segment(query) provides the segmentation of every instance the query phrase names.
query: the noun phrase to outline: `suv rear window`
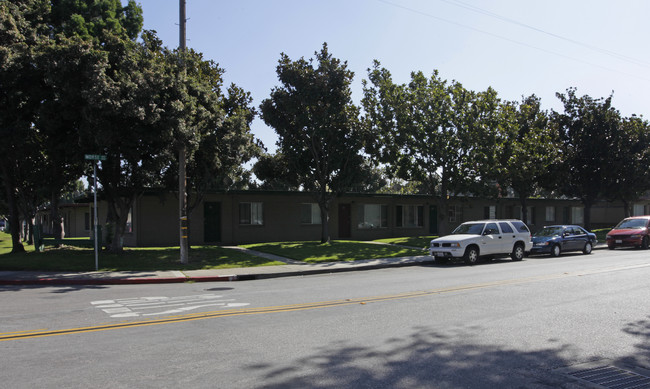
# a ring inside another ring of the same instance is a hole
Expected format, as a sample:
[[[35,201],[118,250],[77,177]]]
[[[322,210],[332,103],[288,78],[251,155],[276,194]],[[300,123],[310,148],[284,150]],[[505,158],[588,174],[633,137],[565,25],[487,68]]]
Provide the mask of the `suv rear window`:
[[[513,221],[512,223],[515,228],[520,232],[530,233],[529,229],[528,228],[523,222],[517,221]]]

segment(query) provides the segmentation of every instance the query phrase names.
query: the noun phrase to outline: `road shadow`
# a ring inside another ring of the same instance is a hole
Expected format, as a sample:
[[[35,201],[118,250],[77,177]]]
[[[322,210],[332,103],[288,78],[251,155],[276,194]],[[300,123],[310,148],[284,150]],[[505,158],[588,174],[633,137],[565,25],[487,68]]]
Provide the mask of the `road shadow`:
[[[255,375],[260,374],[265,383],[264,388],[435,388],[547,388],[578,387],[575,380],[563,374],[554,373],[553,370],[571,363],[562,356],[573,354],[572,346],[555,344],[549,340],[548,348],[527,352],[496,346],[475,345],[467,340],[472,337],[467,333],[459,332],[452,335],[442,334],[428,328],[413,328],[412,334],[406,338],[392,338],[380,347],[361,347],[347,342],[339,342],[322,348],[317,354],[297,359],[290,366],[262,365],[251,365],[247,368],[256,370]]]
[[[50,293],[56,293],[58,294],[74,292],[89,290],[96,290],[105,289],[109,287],[108,285],[54,285],[38,284],[36,285],[0,285],[0,293],[5,292],[16,292],[24,290],[51,289]]]

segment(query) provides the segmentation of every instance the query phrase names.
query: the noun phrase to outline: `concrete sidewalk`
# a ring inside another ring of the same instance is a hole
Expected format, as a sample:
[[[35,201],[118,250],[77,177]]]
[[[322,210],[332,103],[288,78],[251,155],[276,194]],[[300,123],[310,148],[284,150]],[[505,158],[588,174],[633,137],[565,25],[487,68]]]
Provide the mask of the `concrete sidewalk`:
[[[241,281],[281,277],[310,275],[377,269],[392,267],[414,266],[434,263],[433,258],[428,255],[343,262],[305,263],[269,254],[236,247],[229,247],[248,252],[254,255],[286,263],[282,265],[208,270],[198,270],[106,272],[68,272],[6,271],[0,271],[0,285],[92,285],[173,283],[196,282]],[[599,244],[593,249],[604,249],[608,247],[603,244]]]
[[[280,277],[333,273],[339,272],[378,269],[387,267],[410,266],[429,263],[433,263],[433,258],[427,255],[408,257],[391,258],[345,262],[305,263],[264,253],[248,251],[252,254],[285,263],[284,265],[206,270],[165,271],[93,272],[77,272],[73,273],[57,272],[11,271],[0,271],[0,285],[90,285],[135,284],[170,283],[195,282],[240,281]]]

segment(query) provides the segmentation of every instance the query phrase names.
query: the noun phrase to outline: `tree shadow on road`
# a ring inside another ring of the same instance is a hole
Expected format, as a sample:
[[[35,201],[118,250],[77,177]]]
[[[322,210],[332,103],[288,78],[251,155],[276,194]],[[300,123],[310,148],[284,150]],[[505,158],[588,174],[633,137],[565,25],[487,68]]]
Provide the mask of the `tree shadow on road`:
[[[548,348],[532,351],[522,351],[496,346],[476,345],[468,341],[469,334],[461,332],[451,335],[442,335],[428,328],[414,328],[411,336],[405,339],[393,338],[380,347],[362,347],[346,342],[341,342],[325,347],[317,354],[295,360],[291,366],[255,365],[248,368],[259,370],[266,383],[264,388],[458,388],[462,387],[473,388],[543,388],[580,387],[568,376],[552,371],[570,363],[567,357],[571,358],[575,352],[570,345],[549,344]]]

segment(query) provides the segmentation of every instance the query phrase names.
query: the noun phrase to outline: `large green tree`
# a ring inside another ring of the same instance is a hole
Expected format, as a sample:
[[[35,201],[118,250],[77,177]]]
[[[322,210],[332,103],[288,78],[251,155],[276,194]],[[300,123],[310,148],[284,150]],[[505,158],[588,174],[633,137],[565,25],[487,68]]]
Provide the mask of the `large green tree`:
[[[511,188],[519,199],[522,209],[523,219],[528,222],[527,200],[535,194],[552,179],[549,174],[549,169],[558,161],[560,144],[548,123],[548,114],[541,109],[541,100],[534,95],[523,98],[521,102],[504,102],[502,106],[501,124],[499,125],[500,139],[497,143],[497,149],[498,161],[495,166],[496,180],[504,190]]]
[[[277,69],[278,78],[282,85],[273,89],[270,98],[264,100],[261,105],[261,115],[265,123],[274,128],[279,137],[278,150],[280,154],[286,161],[290,173],[303,189],[313,193],[320,209],[322,222],[321,243],[330,241],[329,224],[330,203],[334,197],[350,188],[363,179],[363,138],[359,118],[359,109],[352,103],[350,86],[354,75],[347,67],[347,63],[332,57],[328,50],[327,44],[323,44],[321,51],[315,53],[315,60],[300,59],[293,62],[287,55],[282,54]]]
[[[610,140],[607,148],[612,164],[603,172],[604,194],[609,201],[619,200],[623,203],[625,217],[631,216],[632,212],[631,205],[650,189],[650,148],[650,126],[646,120],[637,116],[621,119],[620,130]]]
[[[362,101],[366,114],[369,142],[368,153],[385,166],[391,177],[421,183],[429,194],[435,195],[438,209],[438,226],[441,234],[447,231],[447,209],[450,195],[473,192],[485,193],[489,187],[489,172],[484,168],[494,161],[494,146],[496,130],[491,127],[497,115],[498,99],[494,90],[490,89],[480,93],[469,91],[456,81],[450,83],[440,78],[436,70],[429,79],[421,72],[412,72],[410,83],[398,85],[393,82],[390,72],[375,61],[373,68],[369,70],[369,81],[364,80],[364,97]]]
[[[618,137],[621,129],[621,118],[619,113],[612,105],[612,96],[596,99],[586,95],[578,98],[575,88],[569,88],[565,94],[557,93],[557,96],[564,105],[564,113],[552,112],[552,121],[561,143],[561,161],[555,165],[554,172],[556,176],[556,187],[562,194],[572,197],[580,198],[584,206],[584,224],[587,229],[591,229],[591,208],[596,201],[604,192],[607,173],[614,165],[616,157],[612,154],[607,146]]]

